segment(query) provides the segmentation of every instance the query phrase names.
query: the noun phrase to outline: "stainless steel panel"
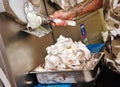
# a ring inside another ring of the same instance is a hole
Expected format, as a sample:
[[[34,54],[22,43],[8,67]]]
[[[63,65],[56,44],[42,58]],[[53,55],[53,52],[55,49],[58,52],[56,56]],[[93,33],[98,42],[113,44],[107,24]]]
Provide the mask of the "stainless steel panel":
[[[15,78],[14,80],[13,75],[11,71],[10,65],[7,58],[4,46],[3,41],[1,35],[0,33],[0,64],[1,74],[0,72],[1,76],[0,80],[2,80],[0,82],[3,81],[2,83],[3,83],[5,87],[6,87],[6,85],[8,86],[9,85],[9,87],[11,86],[12,87],[16,87]],[[3,79],[3,77],[4,77],[4,78]],[[1,86],[0,85],[0,87],[1,87]],[[8,85],[7,85],[7,84],[8,84]]]
[[[40,64],[44,62],[44,58],[46,55],[46,47],[52,44],[53,44],[53,39],[51,33],[41,38],[39,38],[35,36],[21,31],[22,30],[24,29],[24,26],[22,26],[14,21],[12,18],[12,17],[5,13],[1,13],[3,14],[0,14],[0,32],[2,35],[5,46],[7,57],[8,55],[8,60],[10,64],[11,68],[12,71],[17,84],[17,87],[30,87],[26,84],[33,84],[27,81],[32,80],[28,74],[27,76],[27,72],[31,70]]]

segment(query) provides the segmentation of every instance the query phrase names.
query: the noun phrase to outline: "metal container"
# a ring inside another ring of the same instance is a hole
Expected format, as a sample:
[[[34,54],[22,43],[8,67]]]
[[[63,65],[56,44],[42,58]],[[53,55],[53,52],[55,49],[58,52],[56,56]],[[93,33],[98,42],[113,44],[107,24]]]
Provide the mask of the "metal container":
[[[90,70],[76,70],[72,71],[74,70],[70,71],[51,71],[47,72],[49,71],[43,72],[38,72],[34,71],[34,70],[29,73],[32,74],[36,74],[37,79],[39,83],[44,84],[50,84],[65,83],[87,83],[95,81],[100,73],[102,69],[101,62],[101,61],[103,57],[103,53],[97,53],[99,54],[94,54],[94,58],[98,59],[98,60]]]

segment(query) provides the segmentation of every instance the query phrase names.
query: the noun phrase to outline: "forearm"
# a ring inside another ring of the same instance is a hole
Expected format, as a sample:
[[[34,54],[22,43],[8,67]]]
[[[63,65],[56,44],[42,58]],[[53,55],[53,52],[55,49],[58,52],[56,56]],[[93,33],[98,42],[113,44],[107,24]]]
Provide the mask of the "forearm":
[[[103,0],[93,0],[93,1],[84,7],[79,6],[81,7],[74,7],[74,11],[76,12],[76,16],[78,16],[91,12],[96,10],[102,7],[103,3]]]

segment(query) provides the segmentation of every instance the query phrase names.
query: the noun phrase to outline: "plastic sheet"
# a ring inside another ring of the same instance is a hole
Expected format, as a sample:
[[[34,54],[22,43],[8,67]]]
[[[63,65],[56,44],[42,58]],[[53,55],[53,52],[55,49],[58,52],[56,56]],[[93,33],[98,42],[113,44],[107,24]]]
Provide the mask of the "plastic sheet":
[[[87,47],[91,52],[92,53],[97,53],[101,51],[104,46],[104,43],[99,43],[97,44],[93,44],[87,45]]]
[[[39,84],[36,86],[33,87],[71,87],[73,85],[69,84],[59,84],[49,85],[45,85]]]

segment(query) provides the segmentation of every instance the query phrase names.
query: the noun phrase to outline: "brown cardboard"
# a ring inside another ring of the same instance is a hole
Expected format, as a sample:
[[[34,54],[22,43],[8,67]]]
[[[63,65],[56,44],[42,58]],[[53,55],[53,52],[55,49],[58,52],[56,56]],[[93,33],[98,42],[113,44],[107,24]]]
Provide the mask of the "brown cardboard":
[[[92,44],[93,43],[98,43],[103,42],[102,35],[101,36],[101,31],[105,31],[106,30],[103,17],[102,10],[103,9],[100,9],[96,11],[86,15],[78,17],[77,18],[76,23],[77,21],[77,26],[73,27],[69,26],[65,27],[53,27],[53,32],[55,37],[55,41],[59,36],[60,34],[61,36],[61,34],[67,37],[69,37],[76,41],[82,40],[81,36],[80,25],[80,24],[84,24],[86,29],[88,41],[88,43]]]
[[[120,47],[119,49],[120,43],[120,36],[119,31],[115,33],[118,33],[116,35],[112,34],[109,30],[107,40],[105,43],[104,51],[105,55],[104,57],[105,61],[104,65],[105,63],[105,67],[106,66],[110,69],[114,71],[115,71],[115,72],[120,74],[120,70],[119,67],[120,65],[118,61],[120,60]],[[114,29],[113,31],[115,31]]]

